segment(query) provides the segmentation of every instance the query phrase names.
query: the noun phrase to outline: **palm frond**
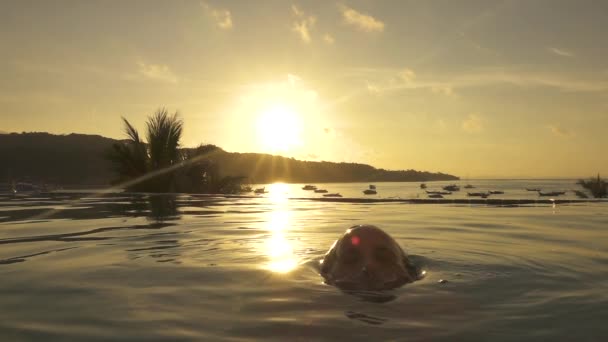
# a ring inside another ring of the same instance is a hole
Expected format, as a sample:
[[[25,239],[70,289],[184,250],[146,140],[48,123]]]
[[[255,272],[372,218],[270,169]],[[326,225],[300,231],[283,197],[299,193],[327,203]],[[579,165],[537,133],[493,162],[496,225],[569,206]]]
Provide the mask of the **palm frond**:
[[[160,108],[154,115],[150,117],[147,123],[147,137],[150,153],[150,159],[153,169],[158,169],[170,166],[180,161],[179,144],[183,130],[183,122],[179,117],[177,112],[171,115],[168,112],[165,108]]]
[[[129,122],[126,118],[122,117],[121,118],[125,126],[125,132],[131,141],[135,143],[140,143],[141,141],[138,132]]]

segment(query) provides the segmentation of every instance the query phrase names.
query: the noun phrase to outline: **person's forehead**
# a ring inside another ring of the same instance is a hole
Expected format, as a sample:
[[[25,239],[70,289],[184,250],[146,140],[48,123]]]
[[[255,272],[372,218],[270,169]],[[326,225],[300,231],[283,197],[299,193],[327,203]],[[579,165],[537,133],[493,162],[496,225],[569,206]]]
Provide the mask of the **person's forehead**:
[[[390,246],[392,243],[392,239],[385,233],[379,230],[375,229],[352,229],[347,232],[344,237],[347,241],[349,245],[365,247],[363,246],[374,246],[381,245]]]

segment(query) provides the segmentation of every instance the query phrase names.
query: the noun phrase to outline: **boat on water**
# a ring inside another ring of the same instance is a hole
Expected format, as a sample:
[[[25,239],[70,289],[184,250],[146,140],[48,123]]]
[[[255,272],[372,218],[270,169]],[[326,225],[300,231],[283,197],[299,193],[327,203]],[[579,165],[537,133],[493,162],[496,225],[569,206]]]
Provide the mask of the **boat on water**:
[[[441,194],[437,193],[432,193],[427,195],[429,196],[427,197],[432,198],[443,198],[443,196]]]
[[[487,198],[490,194],[491,193],[481,192],[469,192],[468,191],[467,196],[472,197],[476,197]]]
[[[254,190],[254,193],[257,194],[264,194],[269,192],[265,191],[265,187],[261,187],[263,188],[258,188]]]
[[[466,189],[476,188],[472,185],[470,184],[469,184],[468,184],[463,187]]]
[[[344,197],[339,193],[327,193],[329,194],[324,194],[323,197]]]
[[[16,183],[12,183],[9,190],[10,193],[15,194],[21,193],[24,194],[32,194],[39,193],[42,191],[47,191],[46,187],[44,186],[40,186],[30,183],[22,182],[18,182]]]
[[[376,189],[376,186],[374,185],[369,185],[369,189],[374,190]]]
[[[302,187],[302,190],[316,190],[317,188],[316,186],[312,185],[304,185],[306,186]]]
[[[538,192],[539,196],[558,196],[563,195],[567,192],[563,191],[557,191],[547,192],[543,192],[539,190]]]
[[[455,191],[460,191],[460,187],[454,184],[450,185],[448,185],[443,187],[442,189],[448,191],[454,192]]]
[[[452,193],[453,192],[445,191],[428,191],[427,189],[426,193],[430,195],[432,194],[447,195],[451,195]]]
[[[421,183],[420,186],[421,189],[426,189],[427,187],[428,186],[424,183]]]
[[[495,191],[489,191],[489,194],[495,195],[496,194],[504,194],[504,191],[500,191],[499,190]]]
[[[527,192],[528,191],[538,192],[542,190],[539,188],[526,188]]]
[[[253,191],[252,187],[248,186],[244,186],[241,190],[241,192],[251,192]]]
[[[377,191],[373,189],[367,189],[362,192],[366,195],[373,195],[377,194]]]
[[[315,189],[314,192],[317,193],[328,193],[328,190],[324,189]]]

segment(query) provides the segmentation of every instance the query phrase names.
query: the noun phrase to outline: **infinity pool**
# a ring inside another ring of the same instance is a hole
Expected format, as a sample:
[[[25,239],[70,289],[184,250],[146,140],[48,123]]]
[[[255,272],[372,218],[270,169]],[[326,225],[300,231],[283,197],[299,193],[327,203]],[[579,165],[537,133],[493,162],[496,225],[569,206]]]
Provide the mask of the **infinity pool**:
[[[333,340],[337,339],[422,341],[431,340],[526,340],[601,341],[608,335],[608,203],[594,203],[508,207],[391,203],[334,203],[276,197],[235,199],[194,196],[157,196],[116,194],[84,197],[75,194],[38,197],[0,198],[0,334],[2,341],[56,340],[237,341],[254,339],[284,341]],[[375,224],[389,232],[427,273],[426,278],[393,291],[363,296],[348,294],[324,284],[316,269],[319,260],[338,237],[350,226],[363,223]]]

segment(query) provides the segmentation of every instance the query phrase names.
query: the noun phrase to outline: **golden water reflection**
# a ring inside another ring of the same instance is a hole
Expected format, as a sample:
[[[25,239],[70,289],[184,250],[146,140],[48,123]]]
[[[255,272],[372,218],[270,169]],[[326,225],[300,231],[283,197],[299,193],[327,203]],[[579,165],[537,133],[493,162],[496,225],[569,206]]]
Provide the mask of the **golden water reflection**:
[[[271,201],[271,202],[276,204],[281,203],[286,203],[288,199],[289,195],[289,185],[284,183],[276,183],[268,185],[268,197]]]
[[[292,214],[289,210],[287,200],[287,194],[288,186],[285,184],[272,184],[269,188],[270,199],[274,208],[268,213],[268,217],[266,229],[270,233],[264,244],[264,252],[269,260],[265,266],[265,268],[273,272],[282,273],[286,273],[295,269],[298,265],[299,261],[294,252],[294,247],[293,242],[288,239],[289,232],[292,221]]]

